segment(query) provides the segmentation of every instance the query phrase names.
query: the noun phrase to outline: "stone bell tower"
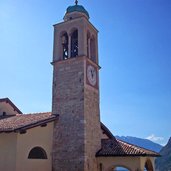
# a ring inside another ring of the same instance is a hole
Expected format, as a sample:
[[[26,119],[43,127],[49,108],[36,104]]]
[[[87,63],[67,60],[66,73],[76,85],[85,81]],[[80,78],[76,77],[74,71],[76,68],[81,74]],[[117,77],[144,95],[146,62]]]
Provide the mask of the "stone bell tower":
[[[63,22],[54,25],[54,37],[53,68],[53,91],[52,110],[52,114],[59,114],[59,119],[55,124],[54,129],[53,152],[52,154],[53,158],[53,171],[97,171],[98,169],[95,154],[101,148],[100,127],[99,95],[99,75],[98,54],[98,31],[89,21],[89,15],[82,5],[78,5],[76,0],[76,5],[68,7]]]

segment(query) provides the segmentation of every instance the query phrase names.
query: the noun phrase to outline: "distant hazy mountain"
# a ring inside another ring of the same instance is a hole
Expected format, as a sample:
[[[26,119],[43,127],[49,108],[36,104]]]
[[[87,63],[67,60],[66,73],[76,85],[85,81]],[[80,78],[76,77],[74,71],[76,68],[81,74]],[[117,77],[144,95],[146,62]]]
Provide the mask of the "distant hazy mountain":
[[[161,156],[162,157],[157,158],[156,161],[156,170],[159,171],[171,171],[171,138],[170,138],[167,144],[165,144],[167,145],[163,147],[160,152]]]
[[[153,142],[149,140],[135,137],[127,136],[115,136],[117,139],[122,140],[131,144],[132,144],[148,149],[156,152],[160,152],[160,151],[162,148],[163,147],[159,144]]]

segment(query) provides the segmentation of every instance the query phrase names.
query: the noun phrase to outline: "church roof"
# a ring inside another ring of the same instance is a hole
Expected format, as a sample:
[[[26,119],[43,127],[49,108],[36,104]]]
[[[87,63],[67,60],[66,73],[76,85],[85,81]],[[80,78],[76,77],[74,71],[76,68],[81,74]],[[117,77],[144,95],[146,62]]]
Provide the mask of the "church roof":
[[[26,114],[18,114],[15,116],[10,117],[5,119],[1,119],[0,122],[0,133],[5,132],[18,132],[24,131],[31,128],[38,126],[45,126],[45,124],[53,121],[58,119],[58,115],[53,115],[49,112],[47,112],[45,113]]]
[[[156,157],[161,155],[153,151],[145,149],[146,148],[139,147],[135,145],[130,144],[120,140],[113,138],[111,139],[102,139],[102,148],[97,152],[96,156],[99,157],[106,157],[127,156],[147,156]]]
[[[107,127],[102,123],[101,124],[101,128],[103,131],[108,137],[108,139],[102,139],[102,146],[100,150],[96,153],[96,156],[99,157],[106,156],[104,157],[121,156],[152,156],[156,157],[160,155],[159,154],[149,150],[130,144],[116,139]],[[26,130],[32,128],[39,126],[46,126],[47,123],[57,120],[59,117],[59,115],[52,115],[50,111],[45,113],[23,114],[18,114],[14,116],[0,120],[0,133],[6,132],[4,133],[16,132],[25,133]]]

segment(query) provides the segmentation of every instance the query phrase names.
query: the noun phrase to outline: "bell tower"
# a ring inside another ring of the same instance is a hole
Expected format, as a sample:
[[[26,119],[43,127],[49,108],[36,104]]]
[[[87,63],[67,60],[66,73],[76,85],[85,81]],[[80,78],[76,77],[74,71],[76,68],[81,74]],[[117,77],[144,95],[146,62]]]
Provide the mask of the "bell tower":
[[[59,114],[59,119],[55,124],[54,128],[53,149],[53,171],[97,171],[98,169],[96,158],[95,156],[97,151],[101,148],[100,127],[99,93],[99,70],[100,68],[98,64],[98,30],[89,22],[89,15],[83,6],[77,4],[77,0],[75,6],[69,6],[66,11],[63,22],[54,25],[54,40],[53,63],[52,61],[53,69],[53,79],[52,110],[52,114]]]

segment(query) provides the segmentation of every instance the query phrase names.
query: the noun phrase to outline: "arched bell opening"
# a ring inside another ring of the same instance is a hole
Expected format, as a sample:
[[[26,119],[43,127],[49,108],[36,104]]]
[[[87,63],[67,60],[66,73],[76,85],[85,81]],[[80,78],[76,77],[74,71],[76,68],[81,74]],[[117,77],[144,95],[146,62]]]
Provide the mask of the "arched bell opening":
[[[90,59],[94,62],[96,62],[96,44],[94,36],[92,36],[92,38],[90,40]]]
[[[151,159],[148,159],[145,164],[144,169],[144,171],[154,171],[152,163],[150,160]]]
[[[90,32],[88,30],[87,35],[87,57],[90,58],[91,57],[90,52]]]
[[[77,57],[78,55],[78,30],[77,29],[73,31],[71,35],[71,59],[73,57]]]
[[[69,58],[68,47],[68,35],[65,31],[65,33],[63,33],[61,37],[62,41],[62,54],[63,60],[65,60]]]

